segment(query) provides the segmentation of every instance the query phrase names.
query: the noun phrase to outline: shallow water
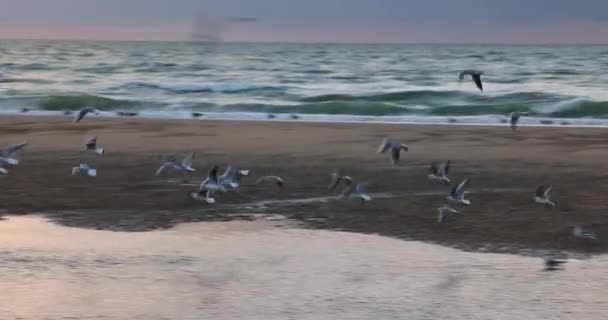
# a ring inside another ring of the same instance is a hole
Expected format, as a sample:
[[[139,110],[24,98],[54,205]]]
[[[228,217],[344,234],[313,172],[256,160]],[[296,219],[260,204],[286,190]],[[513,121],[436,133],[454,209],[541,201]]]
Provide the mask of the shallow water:
[[[0,308],[0,319],[350,319],[604,319],[608,309],[605,287],[608,283],[607,258],[603,256],[591,260],[570,261],[563,272],[543,272],[541,260],[534,258],[495,254],[467,253],[434,245],[397,240],[378,236],[274,227],[273,221],[183,224],[171,230],[142,233],[119,233],[68,228],[49,223],[38,217],[15,217],[0,222],[0,291],[5,293]]]

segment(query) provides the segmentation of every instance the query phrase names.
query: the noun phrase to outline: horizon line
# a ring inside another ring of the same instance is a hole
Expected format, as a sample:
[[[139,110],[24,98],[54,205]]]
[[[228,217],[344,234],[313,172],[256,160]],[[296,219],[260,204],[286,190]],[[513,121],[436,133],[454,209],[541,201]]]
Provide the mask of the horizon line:
[[[608,46],[608,42],[602,43],[580,43],[558,42],[353,42],[301,41],[273,40],[267,41],[227,40],[215,42],[211,41],[199,41],[187,39],[150,39],[146,40],[130,39],[86,39],[40,38],[4,38],[0,37],[0,41],[48,41],[67,42],[71,41],[76,42],[115,42],[126,43],[131,42],[154,43],[186,43],[213,44],[217,45],[228,44],[291,44],[314,45],[456,45],[505,46]]]

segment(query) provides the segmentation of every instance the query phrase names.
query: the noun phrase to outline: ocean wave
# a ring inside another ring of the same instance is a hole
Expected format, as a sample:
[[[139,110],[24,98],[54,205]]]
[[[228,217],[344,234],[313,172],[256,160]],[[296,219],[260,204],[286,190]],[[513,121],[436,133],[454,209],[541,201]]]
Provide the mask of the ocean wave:
[[[131,82],[125,85],[131,89],[135,88],[150,89],[169,91],[173,93],[203,93],[207,92],[212,93],[239,93],[257,91],[284,90],[287,88],[283,86],[267,85],[260,85],[245,83],[224,83],[220,82],[210,83],[171,83],[173,84],[166,83],[144,82]]]
[[[86,106],[94,106],[99,109],[104,110],[114,110],[122,108],[127,108],[132,109],[143,104],[140,102],[114,99],[92,95],[81,95],[78,94],[74,95],[53,95],[41,98],[37,102],[37,108],[44,110],[77,110]]]

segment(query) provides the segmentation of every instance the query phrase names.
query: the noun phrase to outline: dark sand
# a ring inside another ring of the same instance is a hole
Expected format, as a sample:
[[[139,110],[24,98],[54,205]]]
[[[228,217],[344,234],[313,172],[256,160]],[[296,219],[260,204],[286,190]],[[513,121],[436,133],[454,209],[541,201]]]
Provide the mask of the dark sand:
[[[554,249],[593,253],[606,252],[608,248],[608,215],[606,211],[608,188],[608,129],[554,128],[520,128],[515,134],[507,127],[303,123],[153,120],[88,118],[79,124],[72,124],[69,117],[2,116],[0,120],[0,143],[4,145],[26,140],[30,142],[22,157],[22,164],[11,169],[8,176],[0,177],[0,204],[7,212],[28,213],[43,213],[56,222],[69,226],[126,231],[143,231],[170,227],[181,222],[251,219],[250,213],[280,214],[310,227],[379,234],[406,239],[425,240],[472,250],[529,253],[537,249]],[[193,200],[187,195],[197,187],[178,185],[185,175],[173,174],[157,177],[153,176],[164,153],[198,151],[194,166],[200,172],[185,177],[193,183],[200,181],[212,164],[242,166],[252,169],[252,177],[246,180],[240,192],[221,195],[215,207]],[[452,216],[444,226],[437,223],[436,208],[443,203],[444,195],[415,195],[419,193],[448,192],[446,188],[429,183],[426,178],[428,165],[431,161],[449,159],[453,162],[451,176],[453,180],[471,177],[472,205],[459,216]],[[396,198],[375,200],[363,207],[357,201],[336,201],[251,205],[258,201],[277,199],[296,199],[328,196],[329,175],[336,167],[360,181],[369,181],[371,193],[391,193],[404,195]],[[387,156],[375,153],[379,142],[385,136],[400,138],[411,148],[399,166],[392,166]],[[553,197],[557,204],[556,208],[546,209],[532,202],[535,186],[542,183],[554,184]],[[96,134],[107,153],[102,157],[80,152],[86,134]],[[572,237],[572,227],[578,223],[587,223],[601,238],[595,243],[589,243]],[[253,186],[256,176],[275,173],[286,179],[287,187],[281,192],[274,185]],[[82,160],[97,166],[99,177],[70,177],[71,168]],[[491,192],[492,188],[511,189],[505,193]]]

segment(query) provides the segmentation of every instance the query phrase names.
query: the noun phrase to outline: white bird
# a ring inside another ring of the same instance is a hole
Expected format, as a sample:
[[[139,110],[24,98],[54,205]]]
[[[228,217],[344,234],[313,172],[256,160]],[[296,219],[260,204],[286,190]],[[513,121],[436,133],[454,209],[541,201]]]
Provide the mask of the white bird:
[[[165,171],[170,169],[185,172],[194,172],[197,170],[192,167],[193,161],[196,155],[196,152],[192,152],[184,157],[181,161],[177,161],[176,157],[172,155],[168,157],[161,163],[161,165],[154,175],[158,176]]]
[[[510,128],[511,126],[512,131],[514,131],[517,129],[517,125],[519,120],[521,116],[526,116],[530,113],[526,112],[511,112],[509,116]]]
[[[580,238],[587,240],[597,240],[597,236],[593,231],[589,230],[587,226],[582,224],[581,224],[574,226],[573,232],[574,236]]]
[[[77,123],[81,120],[89,113],[93,113],[97,115],[100,114],[100,111],[94,107],[88,106],[90,107],[85,107],[79,110],[77,114],[75,115],[73,123]]]
[[[447,198],[449,202],[461,205],[469,206],[471,203],[471,201],[464,198],[465,194],[465,187],[469,184],[470,180],[469,178],[465,178],[459,185],[453,187],[450,194]]]
[[[451,181],[448,176],[449,171],[450,167],[450,159],[444,163],[432,162],[430,168],[430,172],[427,176],[429,180],[434,181],[441,183],[445,185],[450,185]]]
[[[362,205],[369,201],[373,200],[368,191],[368,183],[359,183],[353,188],[352,184],[347,185],[345,189],[341,192],[340,198],[353,198],[360,199]]]
[[[479,90],[483,92],[483,85],[481,79],[481,75],[483,75],[483,71],[469,70],[465,70],[459,73],[459,80],[461,81],[463,80],[465,75],[469,75],[471,76],[473,81],[476,85]]]
[[[239,169],[228,166],[223,174],[219,178],[219,183],[226,188],[234,189],[238,188],[243,177],[249,175],[250,170],[246,169]]]
[[[408,146],[397,141],[387,138],[385,138],[381,144],[378,149],[378,153],[384,153],[389,150],[391,151],[391,159],[393,164],[397,164],[399,162],[401,150],[408,151],[410,151],[409,150]]]
[[[104,154],[104,152],[105,152],[103,147],[98,147],[97,144],[97,137],[95,136],[91,136],[85,141],[85,145],[84,149],[85,151],[87,150],[94,151],[94,153],[100,156]]]
[[[443,205],[437,209],[438,213],[438,223],[443,224],[446,220],[448,215],[451,214],[460,214],[460,211],[458,211],[452,208],[447,205]]]
[[[331,180],[328,189],[330,191],[334,191],[343,181],[346,186],[350,186],[353,182],[353,180],[351,177],[342,175],[336,169],[331,175]]]
[[[19,152],[27,145],[27,141],[19,144],[13,144],[9,145],[3,149],[0,155],[0,164],[7,163],[5,164],[14,165],[18,165],[19,161],[17,157]]]
[[[82,163],[78,166],[72,168],[72,176],[76,175],[76,174],[89,176],[93,177],[97,176],[97,170],[93,168],[87,164]]]
[[[256,181],[256,185],[267,181],[274,182],[279,188],[283,188],[285,184],[283,179],[281,177],[277,176],[262,176]]]
[[[546,206],[547,207],[555,207],[555,203],[550,200],[550,193],[552,189],[552,186],[543,185],[539,185],[536,190],[535,194],[534,199],[535,202]]]
[[[212,204],[216,202],[215,198],[212,196],[217,192],[224,192],[226,191],[225,187],[220,184],[218,178],[217,174],[218,170],[218,166],[213,166],[209,172],[208,177],[203,180],[199,186],[198,192],[191,193],[191,195],[194,199],[198,199],[202,196],[204,196],[204,199],[207,203]]]

